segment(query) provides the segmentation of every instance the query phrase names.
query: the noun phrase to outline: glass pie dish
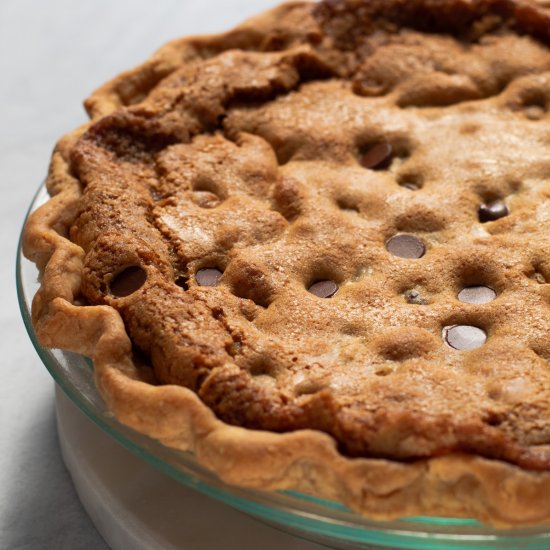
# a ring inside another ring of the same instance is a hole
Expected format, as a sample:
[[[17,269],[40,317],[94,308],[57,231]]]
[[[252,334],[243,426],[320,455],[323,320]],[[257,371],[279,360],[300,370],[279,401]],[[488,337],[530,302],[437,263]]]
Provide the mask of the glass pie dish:
[[[324,500],[296,492],[266,492],[227,485],[197,463],[192,453],[185,453],[168,448],[149,438],[139,434],[119,423],[107,409],[95,386],[92,365],[88,358],[68,352],[43,348],[38,342],[31,321],[30,311],[32,299],[39,285],[37,268],[22,256],[20,241],[17,256],[17,289],[21,313],[29,335],[42,361],[56,382],[66,394],[91,421],[135,455],[168,475],[177,483],[187,486],[281,529],[336,548],[454,549],[461,548],[482,549],[497,548],[550,549],[550,525],[516,529],[496,529],[469,519],[430,517],[411,517],[389,522],[375,521],[357,514],[338,503]],[[30,206],[29,214],[49,198],[45,187],[41,185]]]

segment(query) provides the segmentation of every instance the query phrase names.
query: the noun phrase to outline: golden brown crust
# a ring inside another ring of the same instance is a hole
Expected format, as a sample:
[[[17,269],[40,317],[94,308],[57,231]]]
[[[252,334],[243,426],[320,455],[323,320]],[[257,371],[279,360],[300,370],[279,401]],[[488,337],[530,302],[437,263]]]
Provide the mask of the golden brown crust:
[[[121,107],[137,103],[146,97],[160,81],[183,65],[190,65],[212,57],[228,49],[263,50],[285,48],[297,43],[301,43],[310,30],[310,7],[304,2],[288,2],[277,7],[264,14],[252,18],[233,30],[219,35],[187,37],[172,41],[161,48],[146,62],[132,70],[126,71],[96,90],[84,103],[91,118],[97,118],[108,114]]]
[[[544,124],[548,122],[550,52],[527,34],[547,41],[550,21],[545,11],[528,2],[496,0],[348,1],[286,4],[222,36],[191,38],[170,43],[138,69],[124,74],[96,91],[86,104],[93,122],[61,140],[54,154],[47,183],[53,199],[30,217],[25,235],[24,253],[45,271],[33,307],[33,321],[42,344],[70,349],[93,357],[98,385],[110,408],[122,422],[173,447],[193,450],[200,461],[228,482],[267,489],[294,488],[337,500],[381,520],[409,514],[471,516],[500,525],[530,524],[550,520],[549,426],[548,333],[548,276],[547,210],[536,205],[547,196]],[[386,176],[368,176],[369,192],[357,191],[366,176],[357,166],[357,153],[385,135],[405,162],[394,163]],[[460,355],[440,343],[442,325],[481,322],[492,334],[483,348]],[[382,240],[403,230],[421,235],[429,246],[425,261],[408,263],[389,259]],[[470,213],[481,199],[515,195],[509,202],[518,213],[480,229]],[[467,307],[453,299],[456,289],[481,277],[504,295],[492,305]],[[134,264],[147,273],[147,283],[126,298],[108,292],[119,271]],[[340,293],[330,302],[311,297],[303,287],[319,277],[338,280]],[[386,191],[391,179],[425,177],[426,198],[410,199],[397,189]],[[214,264],[225,272],[217,289],[198,287],[191,274]],[[399,302],[411,281],[429,303],[426,307]],[[132,343],[151,358],[155,375],[134,365]],[[525,166],[515,149],[528,130],[531,163]],[[465,177],[470,179],[461,194],[449,201],[444,196]],[[457,136],[470,147],[462,157],[450,136]],[[471,157],[477,143],[484,143],[486,158]],[[519,321],[526,306],[534,315],[524,328]],[[454,159],[454,174],[433,159]],[[426,21],[442,35],[421,35]],[[429,150],[422,150],[420,135],[430,132]],[[380,287],[386,285],[389,302],[381,307]],[[325,343],[326,330],[336,330],[338,339]],[[348,212],[350,203],[363,217],[360,223]],[[510,137],[493,146],[495,131]],[[187,278],[188,291],[175,285],[180,276]],[[487,250],[491,237],[500,253]],[[336,242],[331,228],[342,228]],[[438,272],[436,284],[425,275]],[[530,222],[536,210],[539,226]],[[436,180],[449,180],[438,190]]]

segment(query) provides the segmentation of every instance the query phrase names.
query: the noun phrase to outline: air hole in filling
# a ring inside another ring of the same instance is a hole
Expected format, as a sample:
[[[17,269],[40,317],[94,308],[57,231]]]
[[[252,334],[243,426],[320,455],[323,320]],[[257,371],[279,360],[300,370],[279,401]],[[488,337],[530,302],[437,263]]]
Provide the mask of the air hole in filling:
[[[495,412],[489,412],[483,420],[484,423],[490,426],[495,427],[496,427],[502,424],[504,420],[502,416]]]
[[[337,199],[336,203],[339,208],[347,212],[352,212],[357,213],[359,212],[359,208],[356,201],[349,197],[343,197],[338,199]]]
[[[277,159],[277,163],[281,166],[288,164],[296,154],[298,148],[295,143],[284,143],[281,145],[275,146],[272,142],[271,144],[273,149],[275,153]]]
[[[487,397],[492,400],[495,401],[499,401],[502,397],[502,390],[501,386],[497,383],[493,383],[495,384],[490,385],[487,390]]]
[[[132,294],[141,288],[146,281],[147,275],[144,269],[139,266],[129,266],[124,269],[115,276],[109,285],[109,292],[116,297],[125,297]]]
[[[393,371],[393,369],[391,367],[387,366],[381,366],[375,370],[375,375],[378,376],[386,376],[392,373]]]
[[[249,372],[251,376],[258,377],[268,377],[273,378],[275,377],[275,373],[272,367],[268,362],[259,359],[253,363],[249,368]]]
[[[187,278],[182,275],[180,275],[174,280],[175,284],[181,288],[186,291],[188,290],[188,282]]]
[[[533,347],[533,351],[538,357],[544,361],[549,362],[550,362],[550,349],[547,343],[545,341],[542,345],[540,344],[536,345]]]
[[[252,308],[257,309],[253,306],[258,306],[262,308],[268,308],[275,297],[276,289],[270,277],[266,272],[266,267],[260,263],[256,263],[252,258],[237,258],[228,266],[226,281],[233,295],[244,300],[240,306],[246,309]],[[254,317],[258,315],[259,311],[255,311]]]
[[[233,282],[232,289],[233,294],[238,297],[247,300],[251,300],[255,305],[264,309],[268,308],[272,300],[271,292],[268,285],[262,284],[262,280],[251,280],[247,283],[240,281]]]

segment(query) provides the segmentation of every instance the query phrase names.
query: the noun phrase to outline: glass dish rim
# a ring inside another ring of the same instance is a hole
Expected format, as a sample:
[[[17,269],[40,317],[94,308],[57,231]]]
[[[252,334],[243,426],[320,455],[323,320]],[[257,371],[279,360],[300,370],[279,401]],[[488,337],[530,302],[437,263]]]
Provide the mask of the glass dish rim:
[[[352,512],[340,504],[291,491],[271,492],[230,486],[222,482],[216,475],[200,466],[194,461],[192,453],[183,453],[167,447],[122,425],[107,411],[94,410],[60,367],[59,359],[52,350],[42,347],[38,341],[31,319],[31,299],[27,287],[29,283],[25,269],[34,269],[34,274],[39,273],[35,265],[23,256],[22,247],[24,229],[29,215],[50,197],[43,182],[34,195],[26,214],[20,235],[16,255],[16,285],[19,305],[24,324],[30,339],[42,362],[52,377],[74,404],[96,425],[128,450],[177,481],[240,510],[280,526],[312,534],[325,521],[327,528],[316,531],[329,537],[339,537],[341,541],[388,545],[397,543],[393,537],[398,537],[401,545],[393,548],[513,548],[507,544],[528,544],[527,548],[550,548],[550,527],[541,526],[509,529],[496,529],[471,519],[430,517],[410,517],[388,522],[376,521]],[[93,367],[89,359],[67,352],[58,351],[65,357],[86,362],[91,373]],[[449,546],[454,542],[503,544],[506,546]],[[330,515],[318,516],[320,510],[330,511]],[[433,538],[436,545],[429,545],[426,537]],[[168,453],[173,456],[169,462],[162,456]],[[367,541],[362,535],[363,530],[369,536]],[[188,470],[182,470],[182,460]],[[409,539],[410,546],[402,546]],[[96,397],[101,398],[96,389]]]

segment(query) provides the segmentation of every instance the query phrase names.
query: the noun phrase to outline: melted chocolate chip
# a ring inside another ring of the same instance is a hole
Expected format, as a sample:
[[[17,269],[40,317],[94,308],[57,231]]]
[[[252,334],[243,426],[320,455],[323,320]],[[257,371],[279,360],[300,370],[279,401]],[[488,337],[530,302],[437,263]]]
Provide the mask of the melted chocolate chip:
[[[463,288],[458,294],[458,299],[464,303],[475,304],[484,304],[490,302],[496,298],[496,294],[494,290],[489,287],[485,286],[472,286]]]
[[[509,211],[506,205],[501,201],[494,201],[488,204],[481,204],[478,209],[479,221],[483,223],[497,220],[508,215]]]
[[[529,105],[525,107],[524,112],[525,116],[530,120],[538,120],[542,119],[545,115],[545,110],[542,106],[536,105]]]
[[[117,297],[125,297],[135,292],[143,286],[147,278],[146,272],[140,266],[131,266],[126,268],[116,275],[109,285],[110,293]]]
[[[220,204],[221,202],[220,198],[215,194],[211,192],[207,191],[193,191],[193,199],[196,204],[200,207],[205,209],[214,208]]]
[[[455,325],[446,327],[443,330],[443,336],[446,343],[451,347],[457,350],[468,350],[477,348],[483,345],[487,338],[486,333],[478,327],[466,325]]]
[[[206,286],[213,287],[217,286],[219,279],[223,272],[216,268],[204,268],[197,271],[195,277],[197,282],[199,286]]]
[[[391,162],[393,149],[390,143],[385,141],[374,145],[364,153],[362,154],[360,162],[363,167],[375,170],[379,170],[388,168]]]
[[[314,283],[309,287],[308,291],[318,297],[323,298],[330,298],[336,293],[338,289],[338,285],[334,281],[330,280],[323,280]]]
[[[423,242],[413,235],[407,234],[398,234],[387,240],[385,244],[387,249],[392,255],[403,258],[416,259],[420,258],[424,255],[426,250]]]
[[[417,183],[409,182],[405,181],[405,182],[398,184],[402,187],[412,191],[416,191],[420,188]]]

